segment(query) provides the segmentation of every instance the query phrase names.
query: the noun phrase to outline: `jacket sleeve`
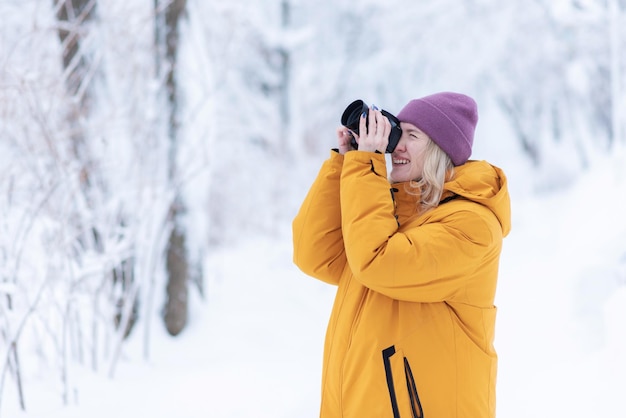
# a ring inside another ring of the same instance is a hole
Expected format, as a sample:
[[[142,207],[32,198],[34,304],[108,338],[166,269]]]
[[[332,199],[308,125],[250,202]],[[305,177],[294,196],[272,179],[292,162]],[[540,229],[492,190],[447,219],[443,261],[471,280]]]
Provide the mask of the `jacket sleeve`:
[[[384,156],[378,154],[358,152],[346,154],[341,179],[341,204],[344,239],[348,263],[356,279],[367,287],[392,298],[416,302],[467,301],[467,282],[492,248],[493,239],[490,227],[483,217],[471,211],[455,211],[441,221],[429,223],[400,232],[394,214],[394,205],[386,175]]]
[[[325,161],[298,212],[292,223],[293,237],[293,261],[306,274],[331,284],[338,284],[342,272],[346,265],[346,261],[341,224],[340,200],[339,196],[340,178],[344,156],[335,151],[331,151],[331,157]]]

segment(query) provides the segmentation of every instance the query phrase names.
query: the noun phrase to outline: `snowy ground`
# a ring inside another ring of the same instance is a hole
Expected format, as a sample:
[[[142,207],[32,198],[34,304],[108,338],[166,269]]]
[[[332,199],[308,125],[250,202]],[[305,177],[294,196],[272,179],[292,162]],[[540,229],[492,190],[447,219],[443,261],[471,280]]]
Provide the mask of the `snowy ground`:
[[[323,339],[333,297],[333,288],[302,275],[291,263],[290,225],[286,222],[282,232],[273,237],[252,237],[238,248],[224,248],[207,260],[209,299],[204,303],[195,300],[192,323],[182,336],[172,340],[161,330],[154,336],[150,361],[143,361],[140,334],[128,344],[114,379],[72,366],[70,407],[62,407],[59,389],[48,381],[32,378],[24,384],[28,413],[19,412],[13,383],[8,382],[1,416],[13,418],[206,417],[304,418],[317,416]],[[615,158],[579,180],[576,187],[563,192],[536,197],[513,198],[513,231],[505,241],[497,300],[499,310],[496,346],[499,352],[498,416],[505,418],[547,417],[625,417],[622,397],[626,391],[626,227],[623,216],[626,205],[626,171]]]

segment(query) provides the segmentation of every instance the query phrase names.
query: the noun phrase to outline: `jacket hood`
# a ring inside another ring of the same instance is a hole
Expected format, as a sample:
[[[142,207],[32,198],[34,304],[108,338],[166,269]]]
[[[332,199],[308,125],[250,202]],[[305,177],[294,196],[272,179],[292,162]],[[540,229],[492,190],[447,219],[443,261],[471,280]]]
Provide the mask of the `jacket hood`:
[[[497,217],[501,225],[504,237],[509,234],[511,227],[511,218],[510,199],[506,177],[503,171],[499,168],[484,161],[468,161],[467,163],[455,168],[455,175],[452,180],[444,184],[444,192],[448,191],[489,208]]]

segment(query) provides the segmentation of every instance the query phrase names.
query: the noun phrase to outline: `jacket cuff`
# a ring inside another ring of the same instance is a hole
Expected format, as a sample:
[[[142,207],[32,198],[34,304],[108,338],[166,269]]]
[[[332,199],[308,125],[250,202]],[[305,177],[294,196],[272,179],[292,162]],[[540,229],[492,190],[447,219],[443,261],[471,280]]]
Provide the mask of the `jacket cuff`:
[[[352,151],[354,152],[349,152],[344,155],[344,164],[358,164],[365,165],[374,173],[379,176],[387,178],[387,169],[386,165],[385,154],[372,152],[360,151]]]

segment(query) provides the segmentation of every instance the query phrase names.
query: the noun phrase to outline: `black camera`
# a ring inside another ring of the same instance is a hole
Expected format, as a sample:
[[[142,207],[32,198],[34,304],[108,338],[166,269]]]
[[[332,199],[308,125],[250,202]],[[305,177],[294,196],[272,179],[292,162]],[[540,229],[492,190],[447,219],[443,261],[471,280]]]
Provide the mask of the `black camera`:
[[[365,112],[367,113],[366,124],[369,120],[369,107],[363,100],[354,100],[345,110],[341,118],[341,124],[352,131],[359,135],[360,116]],[[402,131],[400,127],[400,122],[397,117],[385,110],[381,110],[381,113],[390,121],[391,129],[388,145],[385,152],[388,153],[392,153],[396,147],[402,134]],[[358,148],[358,144],[353,136],[350,144],[356,149]]]

